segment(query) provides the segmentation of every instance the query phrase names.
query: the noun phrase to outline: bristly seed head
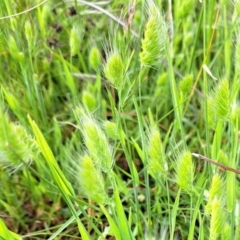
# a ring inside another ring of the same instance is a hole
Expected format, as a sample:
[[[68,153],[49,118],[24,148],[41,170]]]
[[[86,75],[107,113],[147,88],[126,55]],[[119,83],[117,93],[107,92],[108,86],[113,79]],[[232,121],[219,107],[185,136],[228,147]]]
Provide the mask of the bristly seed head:
[[[219,119],[223,120],[227,120],[229,116],[230,110],[230,96],[229,83],[227,79],[222,79],[219,83],[215,91],[214,97],[215,103],[215,109],[216,115]]]
[[[123,62],[121,57],[120,54],[115,52],[116,53],[109,53],[109,56],[107,57],[107,61],[104,67],[104,73],[108,81],[119,91],[122,89],[125,83],[124,75],[124,71],[125,71]]]
[[[104,181],[101,172],[95,165],[94,167],[94,163],[90,156],[86,155],[81,158],[79,170],[79,180],[80,188],[83,194],[90,200],[95,202],[99,204],[101,204],[105,203],[107,197],[104,187]]]
[[[0,163],[2,164],[3,168],[7,169],[11,173],[12,173],[23,167],[28,166],[32,161],[38,157],[40,151],[34,138],[32,138],[22,126],[17,124],[12,123],[4,113],[0,109]]]
[[[192,159],[192,155],[190,151],[184,151],[177,157],[176,162],[176,180],[177,184],[181,187],[181,189],[189,193],[189,195],[192,191],[194,176],[194,165]]]
[[[109,172],[111,170],[113,162],[113,158],[112,149],[109,143],[105,134],[102,130],[99,125],[95,120],[88,116],[86,116],[82,119],[83,133],[83,134],[85,142],[88,152],[90,156],[93,160],[95,165],[100,169],[105,172]]]
[[[151,0],[148,6],[148,12],[149,18],[145,27],[144,35],[144,39],[142,39],[142,50],[140,54],[140,61],[143,66],[152,66],[156,65],[159,61],[160,56],[162,55],[162,51],[165,49],[167,40],[168,38],[168,32],[166,23],[163,15],[158,11],[156,10],[158,9],[152,1]]]
[[[148,159],[148,170],[151,175],[153,178],[157,178],[160,175],[165,176],[167,171],[167,164],[164,149],[159,130],[158,131],[157,127],[152,127],[150,130],[148,137],[148,142],[147,152],[149,156]]]
[[[209,191],[209,194],[206,206],[205,207],[205,211],[207,214],[211,214],[212,210],[212,206],[214,198],[222,198],[223,194],[223,182],[219,174],[215,174],[212,179],[211,187]]]

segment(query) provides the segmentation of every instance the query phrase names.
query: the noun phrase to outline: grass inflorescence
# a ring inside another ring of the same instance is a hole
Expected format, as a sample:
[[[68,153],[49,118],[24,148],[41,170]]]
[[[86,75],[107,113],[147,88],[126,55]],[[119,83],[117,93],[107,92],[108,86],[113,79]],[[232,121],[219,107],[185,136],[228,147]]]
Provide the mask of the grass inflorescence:
[[[19,1],[8,0],[0,2],[0,177],[1,184],[0,213],[0,239],[114,239],[118,240],[133,239],[225,239],[239,239],[240,216],[239,211],[240,196],[238,192],[239,184],[240,131],[239,126],[240,115],[239,44],[239,1],[179,1],[120,1],[51,1]]]

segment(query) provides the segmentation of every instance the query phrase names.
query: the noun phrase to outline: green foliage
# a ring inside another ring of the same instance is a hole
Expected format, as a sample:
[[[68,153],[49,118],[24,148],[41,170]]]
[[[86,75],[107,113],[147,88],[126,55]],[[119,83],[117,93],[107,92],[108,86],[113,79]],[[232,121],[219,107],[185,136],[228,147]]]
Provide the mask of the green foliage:
[[[6,226],[2,219],[0,219],[0,238],[4,240],[10,239],[15,240],[20,240],[22,239],[20,235],[17,234],[10,231]]]
[[[110,239],[196,239],[240,239],[238,228],[240,216],[238,209],[239,195],[239,183],[232,169],[239,169],[239,123],[240,119],[239,96],[240,87],[239,74],[239,1],[172,1],[131,1],[130,5],[123,1],[59,1],[19,1],[0,1],[1,30],[0,37],[0,83],[1,87],[0,138],[0,180],[1,186],[0,213],[0,239]],[[191,159],[201,154],[208,158]]]

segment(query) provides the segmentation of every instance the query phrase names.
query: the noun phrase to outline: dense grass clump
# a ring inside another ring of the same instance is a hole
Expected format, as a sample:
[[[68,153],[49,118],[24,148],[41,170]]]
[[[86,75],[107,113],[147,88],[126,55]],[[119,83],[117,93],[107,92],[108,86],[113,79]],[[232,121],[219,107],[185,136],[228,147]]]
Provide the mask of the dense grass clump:
[[[19,1],[8,0],[0,2],[0,177],[1,184],[0,205],[0,239],[114,239],[118,240],[143,239],[209,239],[213,240],[239,239],[239,159],[240,155],[239,140],[240,100],[239,1],[189,1],[157,1],[151,0],[141,1],[36,1]]]

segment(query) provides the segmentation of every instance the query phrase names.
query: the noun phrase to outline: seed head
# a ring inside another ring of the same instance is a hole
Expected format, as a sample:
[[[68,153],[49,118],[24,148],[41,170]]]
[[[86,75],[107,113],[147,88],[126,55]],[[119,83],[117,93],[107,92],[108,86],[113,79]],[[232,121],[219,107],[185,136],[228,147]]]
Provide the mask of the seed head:
[[[168,37],[168,32],[166,23],[163,16],[157,8],[151,1],[148,7],[148,13],[149,17],[146,26],[145,25],[144,37],[142,40],[142,50],[140,53],[140,61],[143,66],[148,66],[150,67],[155,65],[159,63],[159,59],[162,54],[162,52],[165,48]]]
[[[179,186],[185,191],[189,193],[191,193],[193,184],[194,176],[194,165],[192,159],[192,155],[190,151],[185,151],[181,154],[180,154],[176,160],[176,181]]]

